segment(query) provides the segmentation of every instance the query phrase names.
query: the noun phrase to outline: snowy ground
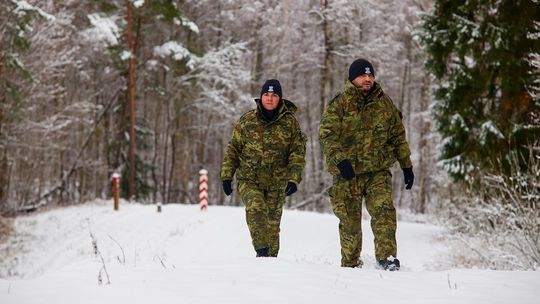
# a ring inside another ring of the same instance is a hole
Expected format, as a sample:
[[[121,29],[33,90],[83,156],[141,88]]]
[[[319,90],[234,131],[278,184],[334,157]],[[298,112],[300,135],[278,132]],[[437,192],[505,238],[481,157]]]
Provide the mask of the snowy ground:
[[[254,258],[242,208],[210,206],[208,212],[201,212],[194,205],[165,205],[162,213],[157,213],[153,205],[123,204],[118,212],[113,212],[110,202],[94,202],[82,206],[59,209],[19,218],[15,222],[17,234],[0,246],[0,303],[4,304],[43,303],[67,304],[82,303],[236,303],[325,303],[490,303],[537,303],[540,296],[540,271],[514,271],[510,272],[467,269],[445,269],[444,264],[444,252],[448,251],[437,239],[444,231],[438,227],[419,223],[398,222],[399,257],[402,262],[402,270],[398,272],[385,272],[375,268],[371,230],[364,219],[364,249],[362,255],[365,264],[363,269],[347,269],[339,267],[339,245],[336,217],[329,215],[285,210],[282,222],[282,240],[279,258]],[[98,278],[102,265],[100,257],[94,254],[90,232],[95,238],[111,280],[108,285],[106,274],[102,272],[103,284],[98,285]]]

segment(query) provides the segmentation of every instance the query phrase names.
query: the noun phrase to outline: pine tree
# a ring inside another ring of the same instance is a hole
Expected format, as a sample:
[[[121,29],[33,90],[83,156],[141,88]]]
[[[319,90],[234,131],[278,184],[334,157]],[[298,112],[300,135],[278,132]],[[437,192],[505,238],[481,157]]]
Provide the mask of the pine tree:
[[[9,157],[9,147],[16,136],[13,130],[18,122],[22,120],[24,110],[27,106],[28,89],[33,81],[33,75],[21,58],[25,56],[31,46],[32,22],[38,19],[48,20],[53,18],[37,8],[27,4],[14,1],[5,1],[0,4],[0,213],[11,208],[6,206],[11,203],[8,200],[8,191],[10,186]]]
[[[175,1],[171,0],[139,1],[132,0],[124,1],[108,1],[98,0],[95,7],[112,20],[119,20],[126,17],[126,22],[116,24],[123,35],[118,35],[118,43],[108,46],[107,50],[122,76],[126,81],[126,102],[122,103],[122,108],[115,111],[115,115],[122,116],[116,143],[111,146],[111,151],[116,157],[112,164],[121,171],[121,194],[128,198],[147,198],[150,193],[156,190],[157,185],[150,185],[148,176],[152,175],[156,165],[151,160],[156,158],[151,155],[153,147],[151,147],[152,137],[159,136],[153,132],[150,120],[145,112],[146,106],[136,100],[144,100],[152,92],[158,91],[171,100],[174,93],[163,89],[164,84],[160,83],[161,76],[156,76],[154,72],[145,70],[149,63],[166,53],[176,58],[180,44],[178,34],[180,28],[188,28],[192,25],[182,14]],[[178,60],[181,62],[170,66],[162,65],[165,69],[174,73],[183,74],[187,69],[185,60]],[[164,103],[169,102],[159,99],[155,103]],[[131,26],[127,27],[127,17]],[[131,14],[126,16],[128,8]],[[136,110],[139,106],[144,110]],[[156,48],[162,50],[156,53]]]
[[[419,37],[428,54],[427,67],[440,83],[435,93],[437,102],[434,108],[439,130],[444,138],[442,147],[440,164],[456,179],[462,179],[475,172],[509,173],[508,155],[513,151],[526,157],[529,152],[529,148],[540,136],[540,125],[537,118],[540,112],[540,104],[531,94],[528,86],[538,78],[538,71],[530,62],[531,54],[539,53],[540,41],[530,34],[536,31],[540,17],[540,2],[532,0],[437,0],[433,12],[423,17],[422,30]]]

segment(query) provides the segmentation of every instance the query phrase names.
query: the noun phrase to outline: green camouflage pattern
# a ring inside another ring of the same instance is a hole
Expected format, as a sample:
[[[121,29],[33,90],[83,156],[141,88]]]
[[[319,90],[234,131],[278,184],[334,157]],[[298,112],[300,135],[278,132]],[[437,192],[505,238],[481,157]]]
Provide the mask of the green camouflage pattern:
[[[391,100],[382,90],[378,83],[375,83],[375,89],[367,96],[363,96],[362,91],[347,81],[345,90],[334,98],[327,107],[322,116],[319,132],[319,136],[325,157],[328,171],[335,176],[340,173],[336,166],[341,160],[349,159],[356,173],[374,172],[388,169],[398,160],[402,168],[412,167],[409,148],[406,138],[404,129],[399,112]]]
[[[358,267],[362,265],[360,257],[362,245],[361,219],[362,215],[362,202],[365,198],[366,208],[371,217],[371,226],[375,239],[375,256],[378,261],[391,256],[397,257],[396,230],[397,225],[396,214],[392,199],[392,188],[390,168],[397,160],[402,168],[412,167],[410,152],[400,114],[389,97],[385,94],[377,83],[369,95],[364,96],[361,90],[347,81],[346,89],[332,100],[322,115],[320,129],[320,139],[329,172],[334,175],[333,186],[328,190],[333,211],[338,218],[342,260],[341,265],[345,267]],[[350,161],[357,176],[350,181],[342,178],[336,165],[345,158]]]
[[[290,101],[283,99],[276,119],[270,122],[265,121],[262,116],[260,99],[256,99],[257,108],[245,113],[236,124],[233,130],[222,165],[220,175],[222,180],[232,180],[235,175],[238,183],[238,191],[246,208],[246,219],[255,250],[268,247],[272,256],[277,256],[279,249],[279,228],[285,197],[286,186],[289,181],[300,184],[305,163],[306,137],[301,131],[299,124],[294,115],[297,110],[296,106]]]
[[[269,255],[273,257],[277,257],[279,250],[279,242],[280,224],[285,198],[285,192],[280,190],[261,190],[256,184],[249,182],[239,182],[238,190],[242,198],[243,203],[245,204],[246,220],[251,237],[253,246],[255,250],[263,248],[269,248]]]
[[[364,196],[367,210],[371,217],[371,226],[375,239],[375,256],[377,260],[383,260],[391,255],[397,258],[397,247],[395,235],[397,223],[396,218],[396,211],[393,205],[391,187],[391,173],[387,170],[369,174],[361,174],[349,182],[339,176],[335,176],[333,185],[329,191],[333,211],[339,220],[339,230],[342,256],[341,265],[345,267],[355,267],[361,265],[360,255],[362,246],[361,218],[362,214],[362,201]]]
[[[306,136],[301,132],[299,124],[293,114],[297,111],[297,107],[290,101],[283,99],[277,118],[271,122],[265,122],[260,111],[260,100],[256,98],[257,109],[249,111],[242,116],[236,124],[233,130],[222,165],[220,175],[222,180],[232,180],[235,173],[237,181],[252,181],[264,189],[285,189],[287,182],[292,181],[298,185],[301,181],[302,173],[305,163]]]

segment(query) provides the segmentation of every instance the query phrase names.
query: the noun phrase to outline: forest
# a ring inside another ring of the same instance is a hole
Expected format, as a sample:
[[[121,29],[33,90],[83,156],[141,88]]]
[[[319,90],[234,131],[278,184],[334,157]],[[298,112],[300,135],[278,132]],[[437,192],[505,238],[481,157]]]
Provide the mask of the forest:
[[[480,256],[486,266],[528,268],[540,264],[540,5],[538,0],[503,1],[487,0],[361,0],[249,0],[124,0],[62,0],[9,0],[0,2],[0,215],[6,218],[51,207],[81,204],[96,198],[111,198],[111,175],[120,174],[122,198],[147,204],[198,204],[200,168],[209,171],[209,205],[242,205],[235,191],[231,198],[223,195],[219,171],[235,121],[254,106],[264,80],[274,78],[282,83],[284,97],[298,105],[297,118],[307,138],[306,165],[298,192],[287,199],[286,208],[331,213],[327,190],[333,179],[326,170],[318,133],[321,115],[329,101],[344,88],[350,63],[358,58],[367,58],[374,64],[377,81],[403,115],[415,176],[413,191],[405,191],[399,165],[392,167],[394,204],[399,210],[432,216],[445,223],[466,243],[471,235],[481,236],[496,249]],[[499,251],[513,252],[507,266],[491,265],[489,255]]]

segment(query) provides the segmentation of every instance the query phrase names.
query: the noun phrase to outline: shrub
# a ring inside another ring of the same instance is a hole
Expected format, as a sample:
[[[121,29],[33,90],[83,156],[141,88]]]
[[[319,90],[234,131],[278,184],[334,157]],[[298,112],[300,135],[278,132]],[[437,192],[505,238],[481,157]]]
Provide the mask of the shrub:
[[[452,202],[447,211],[446,218],[452,232],[452,241],[468,245],[464,248],[455,245],[456,249],[452,254],[456,263],[466,266],[477,266],[495,269],[538,269],[540,264],[540,158],[531,154],[526,167],[519,168],[518,158],[514,156],[509,157],[512,164],[511,174],[507,176],[488,174],[470,180],[466,191]]]

